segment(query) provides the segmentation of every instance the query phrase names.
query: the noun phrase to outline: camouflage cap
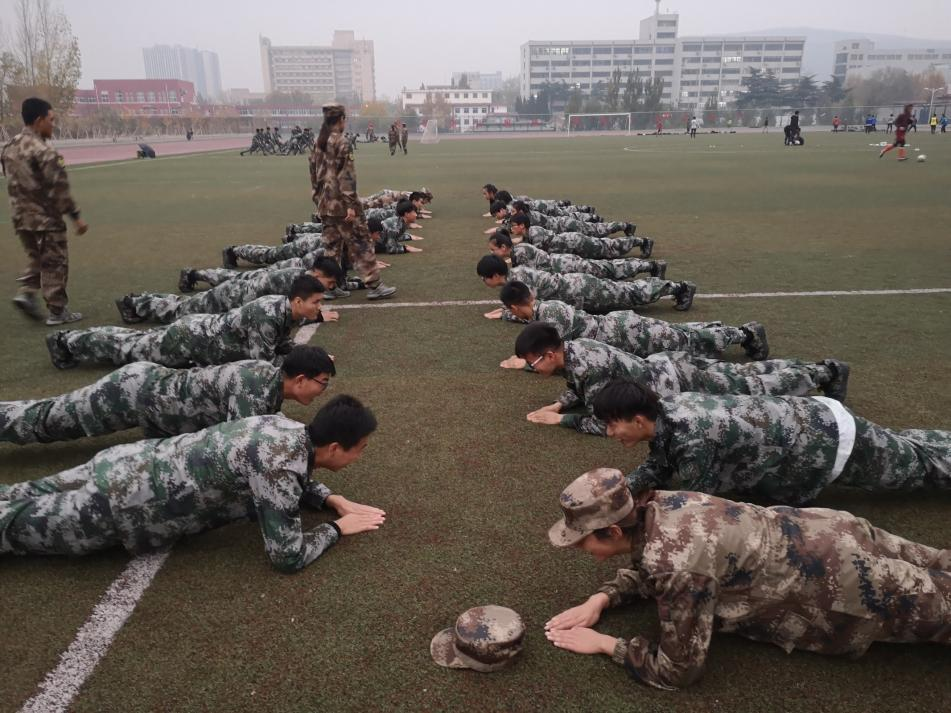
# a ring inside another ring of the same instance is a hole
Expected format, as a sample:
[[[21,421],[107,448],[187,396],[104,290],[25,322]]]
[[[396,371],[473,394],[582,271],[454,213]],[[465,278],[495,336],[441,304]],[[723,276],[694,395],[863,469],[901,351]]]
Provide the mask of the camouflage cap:
[[[454,627],[442,630],[432,640],[430,650],[434,661],[441,666],[458,669],[470,669],[481,672],[492,672],[507,667],[522,652],[525,626],[518,613],[508,608],[492,605],[487,605],[469,609],[458,617]]]
[[[565,516],[549,529],[549,539],[556,547],[567,547],[575,544],[595,530],[617,524],[626,524],[625,519],[634,511],[634,502],[625,478],[619,470],[607,468],[598,468],[585,473],[570,484],[560,495],[560,504]]]

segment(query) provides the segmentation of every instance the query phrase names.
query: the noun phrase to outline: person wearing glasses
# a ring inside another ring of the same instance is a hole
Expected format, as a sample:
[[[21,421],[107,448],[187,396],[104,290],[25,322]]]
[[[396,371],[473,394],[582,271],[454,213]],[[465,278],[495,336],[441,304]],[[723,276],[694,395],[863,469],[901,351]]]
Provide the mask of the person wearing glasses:
[[[187,369],[172,369],[150,362],[138,362],[124,366],[90,385],[62,395],[38,400],[0,402],[0,441],[22,445],[79,439],[139,427],[143,428],[147,437],[165,437],[194,432],[219,423],[255,416],[279,413],[284,400],[292,400],[306,406],[325,391],[335,373],[335,364],[321,347],[298,345],[293,348],[279,368],[268,361],[246,360],[216,366]]]

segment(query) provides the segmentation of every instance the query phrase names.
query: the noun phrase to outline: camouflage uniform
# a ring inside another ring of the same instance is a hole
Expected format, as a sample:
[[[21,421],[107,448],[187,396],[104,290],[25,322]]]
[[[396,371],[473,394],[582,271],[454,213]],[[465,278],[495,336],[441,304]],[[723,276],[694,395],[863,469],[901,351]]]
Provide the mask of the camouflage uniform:
[[[604,343],[643,358],[662,351],[682,351],[704,357],[719,357],[731,344],[742,344],[748,336],[742,328],[725,326],[718,322],[704,323],[673,323],[642,317],[632,310],[616,311],[600,316],[591,315],[562,302],[551,300],[536,300],[533,309],[533,320],[552,323],[565,341],[585,338]]]
[[[323,225],[319,222],[305,222],[303,223],[298,223],[288,224],[286,227],[286,235],[294,239],[301,234],[320,233],[323,231]]]
[[[400,200],[409,199],[410,192],[390,189],[384,189],[361,199],[361,202],[366,209],[377,208],[383,208],[396,205]]]
[[[395,124],[390,126],[388,133],[388,142],[391,156],[395,155],[395,151],[399,144],[399,132]]]
[[[66,394],[41,400],[0,402],[0,440],[21,445],[69,440],[100,435],[137,427],[143,428],[147,437],[163,437],[196,431],[223,422],[254,416],[279,413],[283,399],[283,376],[279,368],[262,361],[241,361],[219,366],[194,368],[186,370],[172,369],[148,362],[138,362],[124,366],[90,385]]]
[[[189,315],[167,326],[141,331],[117,327],[99,327],[83,330],[66,330],[57,333],[60,344],[68,351],[70,365],[77,363],[106,363],[121,365],[137,361],[149,361],[171,367],[220,364],[251,358],[269,361],[290,351],[290,333],[294,326],[289,299],[285,296],[273,295],[257,299],[250,303],[222,314]]]
[[[81,214],[71,196],[63,159],[51,145],[29,127],[25,128],[3,147],[0,162],[7,179],[7,188],[10,199],[12,224],[29,258],[28,265],[19,278],[21,294],[31,295],[40,290],[51,313],[58,315],[65,310],[68,300],[66,289],[68,270],[67,228],[62,215],[67,214],[77,220]]]
[[[581,205],[577,206],[573,205],[569,201],[553,199],[536,199],[526,196],[514,196],[512,202],[523,202],[527,204],[531,210],[548,215],[557,216],[562,216],[572,213],[579,213],[590,214],[595,212],[593,206]]]
[[[530,287],[539,300],[559,300],[593,312],[608,312],[653,303],[665,296],[674,295],[680,283],[657,278],[631,281],[620,281],[604,280],[582,273],[556,274],[521,266],[510,268],[508,279],[512,281],[521,281]]]
[[[632,490],[675,484],[686,489],[714,493],[731,492],[796,505],[810,502],[829,484],[851,485],[873,490],[951,489],[951,431],[913,430],[894,432],[863,419],[836,402],[820,398],[775,398],[763,396],[715,396],[687,393],[663,397],[648,459],[628,477]]]
[[[331,255],[325,243],[324,233],[308,233],[292,241],[279,246],[257,245],[240,245],[232,246],[231,249],[235,257],[253,265],[271,265],[275,263],[297,257],[303,257],[318,250],[330,257],[337,259],[338,252]]]
[[[241,306],[266,295],[287,295],[295,279],[307,273],[306,269],[301,267],[278,270],[254,270],[256,274],[247,278],[232,280],[197,295],[187,296],[172,294],[143,293],[129,296],[136,316],[143,320],[152,320],[164,323],[170,323],[186,315],[195,314],[218,314]]]
[[[395,215],[382,221],[383,230],[380,237],[376,242],[375,248],[377,253],[396,254],[401,254],[406,252],[406,247],[403,243],[411,239],[406,227],[404,219]]]
[[[788,653],[797,648],[824,654],[861,656],[874,641],[903,643],[922,642],[951,643],[951,550],[939,550],[900,538],[846,512],[824,509],[767,508],[687,491],[646,491],[635,500],[638,517],[631,569],[623,569],[599,590],[608,596],[611,607],[638,598],[656,599],[660,621],[660,642],[654,643],[641,636],[616,642],[613,659],[639,681],[665,690],[686,687],[702,676],[713,630],[775,644]]]
[[[193,269],[189,271],[192,282],[204,282],[214,287],[233,279],[242,279],[247,280],[260,278],[264,272],[282,270],[295,268],[312,269],[315,260],[323,255],[323,251],[319,249],[303,257],[298,257],[286,259],[262,268],[251,270],[244,270],[224,268],[211,268]]]
[[[552,216],[543,214],[536,211],[529,211],[529,216],[532,226],[539,226],[557,233],[576,232],[595,237],[607,237],[617,232],[622,232],[627,229],[628,223],[620,221],[603,222],[599,223],[590,222],[592,215],[584,213],[575,213],[564,216]]]
[[[367,209],[364,216],[369,220],[374,218],[383,221],[389,218],[395,217],[397,215],[394,207],[387,207],[383,208],[377,208]]]
[[[587,434],[606,435],[606,425],[591,414],[591,405],[595,396],[614,378],[631,378],[648,387],[661,396],[690,392],[712,394],[803,395],[831,381],[834,375],[829,367],[821,364],[807,364],[794,360],[768,360],[739,364],[695,357],[685,352],[661,352],[641,358],[594,340],[578,339],[564,343],[564,374],[569,386],[558,399],[562,413],[577,407],[585,406],[586,414],[564,414],[560,424]]]
[[[323,226],[323,240],[325,255],[339,261],[345,248],[348,252],[350,261],[368,287],[375,288],[380,279],[373,242],[369,236],[362,206],[358,198],[355,168],[352,154],[342,133],[335,132],[330,135],[325,152],[315,146],[312,173],[312,183],[316,192],[318,212]],[[344,220],[349,208],[355,212],[355,218],[351,223]]]
[[[625,255],[635,247],[640,247],[645,244],[645,238],[630,236],[623,236],[615,238],[596,238],[576,232],[570,233],[557,233],[538,226],[529,227],[527,242],[549,253],[567,253],[590,259],[612,259],[619,258]]]
[[[304,425],[279,415],[253,417],[214,426],[196,433],[120,445],[101,452],[84,465],[40,480],[0,487],[0,553],[78,555],[121,545],[134,554],[169,547],[181,538],[249,518],[257,519],[263,535],[265,550],[271,564],[283,572],[294,572],[313,562],[339,539],[339,529],[328,523],[304,532],[300,515],[301,504],[321,508],[332,493],[327,487],[310,479],[312,447]]]
[[[408,137],[409,133],[407,127],[401,127],[400,132],[400,145],[404,152],[404,156],[408,151]]]
[[[568,254],[551,254],[529,243],[524,242],[513,245],[512,264],[555,273],[586,273],[602,279],[621,280],[631,278],[638,274],[652,272],[655,261],[633,258],[623,258],[611,260],[587,259]]]

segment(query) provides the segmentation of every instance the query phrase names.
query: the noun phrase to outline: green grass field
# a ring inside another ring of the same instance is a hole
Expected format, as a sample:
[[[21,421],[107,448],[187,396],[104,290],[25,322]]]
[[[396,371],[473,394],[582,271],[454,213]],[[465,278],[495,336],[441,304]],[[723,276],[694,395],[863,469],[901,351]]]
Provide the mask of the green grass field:
[[[240,523],[179,543],[71,707],[75,711],[445,710],[502,711],[936,711],[951,695],[951,651],[946,647],[876,645],[860,662],[795,652],[728,636],[715,636],[704,680],[686,692],[666,693],[639,686],[605,657],[580,657],[552,648],[541,631],[545,619],[589,594],[622,562],[603,564],[549,546],[545,532],[559,514],[557,496],[564,485],[592,466],[635,467],[645,451],[525,421],[525,413],[553,399],[564,382],[499,370],[498,361],[511,354],[517,328],[481,318],[486,306],[343,310],[340,323],[321,326],[313,340],[335,354],[339,370],[331,393],[353,393],[373,407],[381,425],[362,461],[322,480],[346,496],[386,508],[389,522],[378,532],[349,538],[297,576],[279,575],[265,560],[257,524]],[[424,222],[424,254],[393,256],[385,279],[399,288],[396,302],[494,298],[475,276],[475,261],[486,252],[480,186],[488,180],[521,193],[594,204],[604,216],[637,222],[639,234],[656,238],[655,256],[670,261],[668,277],[696,280],[701,292],[687,318],[672,310],[669,299],[644,311],[657,318],[765,323],[774,356],[845,359],[853,364],[848,406],[889,427],[951,428],[951,294],[703,300],[703,293],[951,287],[951,139],[922,133],[910,139],[930,157],[927,163],[880,161],[865,135],[812,135],[803,149],[783,149],[779,135],[446,141],[393,158],[381,146],[361,147],[357,158],[361,192],[426,185],[435,192],[435,220]],[[71,306],[87,314],[82,326],[120,323],[112,300],[129,291],[174,291],[180,267],[219,265],[222,246],[238,243],[278,243],[285,223],[306,219],[311,209],[304,158],[242,158],[230,153],[76,168],[70,176],[91,231],[71,241]],[[31,696],[130,557],[116,551],[79,559],[5,558],[0,561],[0,710],[15,710]],[[490,676],[437,668],[429,657],[429,639],[467,607],[488,602],[520,611],[529,627],[525,656],[512,668]],[[54,370],[43,342],[47,329],[4,307],[0,312],[0,399],[34,398],[75,389],[107,373],[107,369]],[[849,510],[905,537],[949,548],[949,495],[875,496],[834,488],[817,504]],[[128,432],[74,443],[0,448],[0,482],[28,480],[83,463],[99,450],[141,436]],[[606,616],[600,630],[621,635],[657,633],[654,607],[644,603]],[[23,258],[4,203],[1,279],[11,297]],[[287,415],[304,420],[313,413],[294,404]],[[341,304],[365,304],[359,292]]]

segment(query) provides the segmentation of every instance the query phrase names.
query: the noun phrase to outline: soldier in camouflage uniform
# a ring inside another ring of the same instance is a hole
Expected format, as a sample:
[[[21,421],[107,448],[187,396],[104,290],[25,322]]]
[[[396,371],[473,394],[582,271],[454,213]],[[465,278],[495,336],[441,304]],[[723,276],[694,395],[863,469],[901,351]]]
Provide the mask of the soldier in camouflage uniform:
[[[358,198],[353,154],[348,150],[343,135],[346,122],[345,108],[339,104],[328,104],[323,107],[324,122],[315,147],[311,171],[313,195],[322,224],[325,254],[339,261],[344,250],[348,252],[350,260],[368,289],[367,298],[373,300],[392,296],[397,290],[381,283],[373,242],[369,236],[362,206]],[[346,296],[345,291],[339,290],[334,296]]]
[[[846,512],[816,508],[762,507],[693,492],[649,490],[632,497],[619,470],[599,469],[583,474],[562,492],[560,502],[564,516],[548,533],[555,547],[575,547],[601,560],[620,555],[631,555],[631,564],[580,605],[564,611],[546,623],[546,636],[555,646],[572,652],[609,655],[636,680],[655,687],[670,690],[687,687],[702,677],[713,632],[734,633],[753,640],[775,644],[788,653],[796,649],[857,658],[876,641],[899,643],[932,642],[951,644],[951,550],[940,550],[898,537]],[[605,609],[640,599],[655,599],[660,623],[660,640],[655,643],[643,637],[617,638],[592,630]]]
[[[610,260],[585,259],[572,254],[549,253],[529,243],[524,242],[514,243],[507,231],[499,230],[489,237],[489,248],[491,253],[505,260],[509,260],[513,266],[522,266],[553,273],[586,273],[602,279],[621,280],[632,278],[641,273],[648,273],[654,277],[665,278],[667,262],[634,258],[621,258]]]
[[[408,152],[408,139],[409,133],[407,125],[404,123],[402,123],[400,129],[400,144],[405,156]]]
[[[919,430],[893,431],[861,418],[836,401],[819,397],[713,396],[687,393],[659,396],[639,382],[619,381],[607,384],[594,400],[594,414],[607,424],[607,434],[628,447],[642,441],[649,441],[650,457],[627,478],[633,491],[671,485],[711,493],[731,492],[793,505],[808,503],[830,484],[854,486],[873,491],[951,490],[951,431]]]
[[[149,362],[138,362],[124,366],[91,385],[63,395],[39,400],[0,402],[0,441],[22,445],[70,440],[141,427],[149,438],[170,436],[197,431],[219,423],[253,416],[279,413],[285,398],[307,405],[326,389],[336,369],[327,352],[318,347],[298,345],[294,347],[279,367],[264,361],[239,361],[219,366],[201,367],[186,370],[172,369]]]
[[[421,217],[426,217],[431,212],[423,207],[433,201],[433,194],[425,186],[415,191],[402,191],[391,189],[384,189],[360,199],[365,209],[389,207],[393,206],[401,200],[407,199],[421,202],[418,208]]]
[[[294,258],[300,258],[319,250],[324,255],[337,259],[336,255],[328,254],[323,233],[307,233],[290,242],[277,246],[247,244],[229,246],[222,251],[222,266],[228,269],[237,269],[239,259],[251,265],[258,266],[272,265],[282,261]]]
[[[391,156],[395,155],[396,150],[399,144],[399,130],[396,122],[394,122],[389,126],[388,137],[388,142]]]
[[[720,322],[700,323],[672,323],[644,317],[631,310],[615,311],[602,316],[590,315],[563,302],[551,300],[545,301],[537,300],[526,284],[514,280],[503,286],[500,297],[503,303],[512,316],[509,321],[530,322],[546,322],[555,326],[564,341],[582,338],[592,339],[641,357],[664,351],[683,351],[699,356],[717,358],[732,344],[740,345],[752,359],[760,360],[768,358],[769,350],[765,328],[757,322],[750,322],[739,327],[723,326]],[[524,361],[514,357],[501,365],[507,368],[524,368]]]
[[[538,226],[533,226],[528,216],[518,215],[511,218],[509,229],[514,243],[527,242],[549,253],[570,253],[584,258],[607,259],[614,259],[622,257],[635,247],[640,248],[642,258],[647,258],[651,256],[654,244],[654,239],[643,237],[628,236],[613,238],[597,238],[579,233],[557,233]]]
[[[509,205],[515,201],[523,202],[529,205],[530,209],[542,213],[561,214],[560,212],[569,207],[578,212],[595,214],[595,207],[587,205],[573,206],[571,200],[563,199],[535,199],[524,195],[514,196],[509,191],[499,191],[492,183],[487,183],[482,188],[483,198],[488,201],[490,207],[497,199]],[[483,217],[491,217],[491,213],[487,213]]]
[[[301,267],[278,270],[259,270],[257,275],[244,279],[232,280],[194,296],[152,293],[130,294],[115,301],[124,322],[131,324],[149,320],[168,323],[190,314],[218,314],[241,306],[263,296],[288,293],[293,282],[302,275],[310,275],[319,281],[325,291],[332,291],[343,278],[342,271],[336,261],[323,256],[309,269]]]
[[[587,339],[563,341],[553,325],[535,322],[525,327],[515,343],[515,354],[541,375],[548,376],[561,371],[567,382],[567,388],[555,402],[529,414],[527,420],[544,425],[558,425],[594,435],[606,435],[607,425],[593,414],[593,400],[610,381],[621,378],[639,381],[662,396],[687,392],[710,394],[803,395],[820,388],[826,396],[840,400],[845,399],[849,370],[846,364],[832,360],[816,363],[806,363],[795,360],[766,360],[739,364],[695,357],[685,352],[661,352],[641,358],[602,343]],[[565,413],[575,408],[584,408],[584,413]]]
[[[49,143],[55,124],[55,115],[50,104],[42,99],[30,98],[22,103],[23,130],[4,146],[0,155],[0,164],[7,181],[13,227],[28,256],[29,263],[18,280],[22,285],[12,303],[35,320],[42,317],[36,302],[36,292],[41,291],[50,313],[46,324],[55,325],[76,321],[82,318],[81,313],[69,311],[66,288],[68,272],[67,228],[62,215],[70,215],[78,235],[85,234],[89,226],[81,219],[79,209],[71,196],[63,159]]]
[[[595,237],[608,237],[615,233],[621,232],[630,237],[637,227],[632,223],[620,221],[600,222],[590,222],[591,214],[576,213],[565,216],[548,216],[538,212],[529,210],[525,204],[517,202],[513,204],[514,215],[524,215],[528,217],[532,225],[537,225],[557,233],[576,232]],[[505,207],[502,203],[495,203],[492,208],[494,214],[498,216]]]
[[[149,361],[175,368],[226,363],[250,358],[270,361],[289,352],[291,330],[303,320],[317,320],[323,294],[322,287],[315,278],[305,275],[295,280],[287,297],[276,295],[262,297],[244,306],[222,314],[189,315],[169,325],[144,331],[109,326],[80,330],[57,331],[47,336],[47,345],[53,365],[62,369],[75,367],[80,363],[100,363],[121,365],[137,361]]]
[[[520,266],[511,268],[500,258],[495,255],[486,255],[477,264],[477,273],[488,287],[500,287],[509,281],[520,281],[529,286],[540,300],[559,300],[592,312],[608,312],[653,303],[666,296],[672,296],[675,300],[675,309],[683,311],[690,310],[697,286],[690,282],[675,282],[658,278],[630,281],[616,281],[600,279],[584,273],[556,274]],[[492,318],[503,318],[505,310],[501,308],[485,316]]]
[[[309,427],[280,415],[259,416],[220,424],[192,434],[120,445],[101,452],[86,464],[45,478],[9,486],[0,484],[0,554],[80,555],[121,545],[134,554],[167,548],[183,537],[253,517],[262,530],[267,558],[276,569],[290,574],[312,563],[343,536],[379,528],[385,517],[383,510],[351,502],[311,478],[311,469],[321,467],[336,471],[359,458],[376,423],[371,413],[352,397],[341,396],[322,407]],[[301,521],[301,506],[336,510],[340,518],[305,531]]]
[[[405,231],[405,227],[402,223],[402,219],[394,217],[387,228],[386,222],[371,218],[367,220],[369,234],[374,241],[376,253],[394,254],[419,253],[423,250],[405,243],[413,238]]]
[[[234,279],[258,279],[267,271],[295,269],[313,270],[314,266],[323,256],[323,249],[318,249],[301,257],[296,257],[283,260],[264,267],[252,270],[244,270],[225,268],[196,268],[186,267],[181,270],[178,287],[181,292],[186,293],[193,292],[197,283],[205,283],[213,287]]]

